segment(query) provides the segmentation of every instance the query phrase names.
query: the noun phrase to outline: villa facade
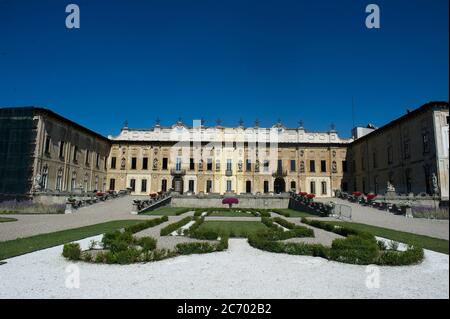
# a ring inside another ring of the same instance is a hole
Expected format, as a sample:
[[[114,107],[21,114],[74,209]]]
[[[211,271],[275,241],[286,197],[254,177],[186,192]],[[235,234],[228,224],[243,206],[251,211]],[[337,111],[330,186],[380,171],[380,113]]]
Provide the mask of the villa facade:
[[[33,107],[0,109],[0,193],[4,196],[30,195],[36,192],[59,192],[120,190],[130,188],[135,195],[147,195],[151,192],[172,190],[183,194],[222,194],[226,193],[247,194],[269,194],[291,191],[313,193],[320,197],[333,197],[335,190],[384,193],[389,182],[400,193],[423,193],[439,195],[442,199],[448,199],[448,119],[449,107],[447,102],[431,102],[377,129],[373,127],[356,129],[352,138],[341,138],[335,130],[324,132],[309,132],[302,127],[287,128],[279,121],[269,128],[260,128],[257,122],[253,127],[244,127],[241,122],[238,127],[207,126],[201,121],[195,121],[190,127],[180,120],[171,126],[161,126],[158,122],[152,128],[134,129],[125,125],[117,136],[104,137],[47,109]]]

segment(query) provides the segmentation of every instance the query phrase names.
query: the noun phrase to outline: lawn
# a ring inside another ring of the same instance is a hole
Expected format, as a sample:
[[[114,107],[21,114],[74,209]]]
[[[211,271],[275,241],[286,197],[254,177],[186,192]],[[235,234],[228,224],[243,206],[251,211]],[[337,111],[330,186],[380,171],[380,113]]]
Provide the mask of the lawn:
[[[262,230],[267,230],[267,227],[259,221],[206,221],[199,226],[199,230],[204,231],[213,231],[217,232],[221,234],[226,234],[231,237],[246,237],[248,234]]]
[[[0,242],[0,260],[20,255],[39,250],[63,244],[69,242],[105,233],[117,229],[144,222],[141,220],[117,220],[83,227],[70,229],[51,233],[44,234],[2,242]]]
[[[208,216],[212,216],[231,217],[255,217],[253,214],[244,212],[245,211],[214,211]]]
[[[187,212],[194,209],[190,209],[181,207],[162,207],[151,211],[142,213],[141,215],[161,216],[177,216]]]
[[[17,219],[13,218],[8,218],[0,217],[0,223],[5,222],[10,222],[17,221]]]
[[[392,240],[409,244],[415,244],[426,249],[442,253],[449,254],[449,241],[443,239],[439,239],[426,236],[420,235],[389,229],[364,224],[347,222],[326,222],[331,224],[343,226],[370,233],[374,235]]]
[[[280,211],[285,213],[289,213],[289,217],[317,217],[319,216],[311,214],[304,212],[298,211],[291,209],[277,209],[277,211]]]

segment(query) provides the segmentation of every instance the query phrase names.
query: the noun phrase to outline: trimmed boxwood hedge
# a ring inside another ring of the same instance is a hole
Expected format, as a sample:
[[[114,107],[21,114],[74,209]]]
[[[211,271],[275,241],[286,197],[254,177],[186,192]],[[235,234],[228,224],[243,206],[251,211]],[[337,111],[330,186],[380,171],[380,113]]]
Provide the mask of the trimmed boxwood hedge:
[[[188,223],[193,219],[191,218],[193,217],[189,216],[187,217],[186,217],[177,222],[170,224],[160,230],[160,235],[163,236],[164,236],[168,235],[174,231],[175,231]]]
[[[129,226],[125,228],[126,233],[127,232],[136,233],[145,229],[156,226],[164,222],[167,222],[168,220],[168,216],[162,216],[164,217],[149,220],[138,224]]]
[[[332,225],[321,221],[311,220],[303,218],[302,222],[321,229],[339,234],[345,237],[334,240],[331,247],[326,247],[319,244],[295,243],[284,243],[279,241],[291,231],[295,231],[296,228],[282,233],[278,231],[260,232],[253,235],[248,238],[249,244],[254,247],[266,251],[278,253],[285,253],[299,255],[319,256],[327,259],[345,263],[367,265],[367,264],[388,265],[392,266],[399,265],[408,265],[420,263],[424,257],[424,253],[422,247],[412,246],[408,246],[407,251],[402,251],[384,250],[373,235],[365,232],[358,231],[349,227],[341,227]],[[281,221],[284,225],[289,226],[288,224]],[[270,220],[265,222],[268,223],[272,221]]]

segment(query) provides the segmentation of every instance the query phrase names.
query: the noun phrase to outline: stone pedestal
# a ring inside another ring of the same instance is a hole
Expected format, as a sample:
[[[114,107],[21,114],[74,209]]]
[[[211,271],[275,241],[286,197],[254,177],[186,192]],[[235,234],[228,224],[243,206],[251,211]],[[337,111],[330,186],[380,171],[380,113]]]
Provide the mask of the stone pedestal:
[[[65,212],[63,213],[68,214],[74,213],[73,212],[73,208],[72,203],[68,202],[67,201],[65,208]]]

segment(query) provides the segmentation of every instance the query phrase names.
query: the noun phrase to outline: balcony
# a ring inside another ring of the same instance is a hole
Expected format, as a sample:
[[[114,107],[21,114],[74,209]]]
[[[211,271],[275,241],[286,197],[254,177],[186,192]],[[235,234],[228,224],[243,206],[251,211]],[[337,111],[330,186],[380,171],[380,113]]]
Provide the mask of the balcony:
[[[228,176],[232,176],[233,174],[233,173],[232,169],[226,169],[225,171],[225,175]]]
[[[176,176],[182,176],[186,174],[186,170],[185,169],[181,169],[174,168],[170,169],[170,171],[171,175]]]
[[[287,170],[278,169],[272,173],[272,176],[275,177],[283,177],[287,176]]]

